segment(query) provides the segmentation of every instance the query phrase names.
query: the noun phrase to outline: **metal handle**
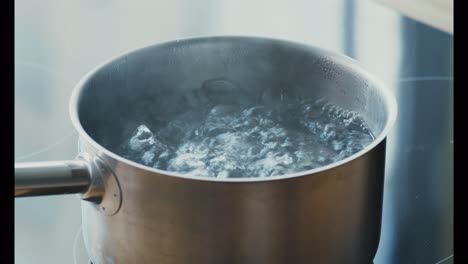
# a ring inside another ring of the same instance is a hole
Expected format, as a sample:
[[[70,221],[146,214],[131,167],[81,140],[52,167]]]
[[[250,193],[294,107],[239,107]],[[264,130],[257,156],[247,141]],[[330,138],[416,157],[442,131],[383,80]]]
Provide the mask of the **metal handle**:
[[[122,203],[122,192],[117,178],[111,169],[98,157],[83,152],[78,155],[77,160],[72,160],[45,162],[15,163],[15,197],[23,197],[77,193],[84,200],[89,202],[104,214],[109,216],[114,215],[118,212]]]
[[[43,162],[19,163],[15,163],[15,197],[23,197],[49,195],[80,193],[85,193],[89,188],[91,184],[91,173],[86,161],[78,160],[69,160],[65,161]]]

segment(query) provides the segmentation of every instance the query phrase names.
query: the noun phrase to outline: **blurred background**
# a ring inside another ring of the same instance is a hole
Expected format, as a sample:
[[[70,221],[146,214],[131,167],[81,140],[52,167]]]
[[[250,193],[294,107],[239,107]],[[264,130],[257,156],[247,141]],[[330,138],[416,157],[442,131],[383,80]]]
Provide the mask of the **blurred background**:
[[[41,161],[74,158],[77,152],[77,138],[68,115],[68,100],[74,86],[83,75],[105,60],[130,50],[159,42],[196,36],[217,35],[250,35],[280,38],[309,44],[345,54],[358,60],[365,68],[378,77],[396,94],[399,106],[399,116],[395,127],[388,138],[387,158],[381,240],[374,264],[400,263],[425,264],[453,263],[453,35],[402,15],[401,10],[388,7],[380,1],[364,0],[296,0],[292,1],[232,0],[217,1],[213,0],[134,1],[118,0],[15,0],[15,161]],[[80,231],[81,223],[80,199],[75,195],[15,199],[15,264],[41,264],[88,263]]]

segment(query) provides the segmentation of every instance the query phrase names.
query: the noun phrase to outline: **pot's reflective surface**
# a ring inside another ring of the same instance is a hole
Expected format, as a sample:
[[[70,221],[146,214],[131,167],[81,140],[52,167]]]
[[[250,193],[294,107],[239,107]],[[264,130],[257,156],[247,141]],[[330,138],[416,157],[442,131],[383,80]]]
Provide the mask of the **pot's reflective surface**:
[[[385,146],[383,141],[379,146],[354,161],[327,171],[313,175],[288,179],[246,183],[236,182],[211,182],[171,177],[142,170],[107,158],[119,180],[123,195],[122,206],[117,214],[106,218],[92,203],[82,202],[83,229],[87,250],[94,263],[268,263],[310,263],[311,258],[319,263],[371,263],[377,248],[380,231]]]
[[[216,37],[184,40],[156,45],[124,55],[92,72],[78,84],[71,99],[71,117],[80,133],[83,151],[101,158],[112,168],[122,191],[122,206],[114,215],[104,215],[100,209],[88,202],[83,203],[83,231],[89,255],[94,263],[269,263],[310,263],[311,258],[320,263],[370,263],[374,257],[379,241],[385,157],[385,137],[396,119],[396,104],[392,95],[353,61],[346,57],[319,49],[290,42],[263,38],[239,37]],[[345,109],[357,112],[363,117],[376,137],[375,141],[363,150],[342,161],[325,167],[288,176],[266,178],[228,179],[219,180],[188,176],[180,177],[174,173],[160,171],[129,162],[111,152],[126,139],[134,124],[152,119],[170,120],[174,114],[187,111],[187,96],[195,93],[205,81],[221,78],[237,83],[227,91],[221,87],[212,93],[230,92],[230,100],[243,103],[282,104],[284,98],[311,100],[323,99]]]

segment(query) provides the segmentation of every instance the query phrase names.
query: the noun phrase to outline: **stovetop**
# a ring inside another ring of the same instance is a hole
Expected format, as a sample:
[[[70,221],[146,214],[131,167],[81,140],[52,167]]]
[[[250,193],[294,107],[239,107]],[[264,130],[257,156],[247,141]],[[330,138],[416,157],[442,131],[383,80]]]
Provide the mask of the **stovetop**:
[[[292,4],[279,1],[269,3],[267,7],[260,1],[205,1],[203,6],[197,1],[180,0],[170,1],[70,1],[48,0],[37,2],[17,0],[15,4],[15,161],[37,161],[75,158],[77,148],[77,136],[68,117],[68,100],[73,87],[84,74],[107,59],[128,50],[162,41],[200,35],[254,35],[280,38],[307,43],[350,55],[386,83],[396,95],[399,106],[399,114],[395,128],[388,138],[387,159],[381,241],[375,260],[377,264],[404,263],[453,263],[453,61],[452,36],[400,16],[397,12],[370,1],[362,0],[305,1]],[[88,259],[79,230],[81,226],[80,199],[75,195],[15,199],[15,264],[36,264],[88,263]]]

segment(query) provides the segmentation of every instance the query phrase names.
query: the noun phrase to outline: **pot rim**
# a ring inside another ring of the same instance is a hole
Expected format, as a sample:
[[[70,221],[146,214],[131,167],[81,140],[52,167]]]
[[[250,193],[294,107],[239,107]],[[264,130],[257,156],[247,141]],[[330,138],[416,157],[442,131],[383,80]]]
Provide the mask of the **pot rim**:
[[[97,66],[90,71],[76,84],[70,97],[69,112],[71,120],[80,137],[82,137],[96,149],[114,159],[125,164],[153,173],[192,180],[197,180],[215,182],[236,182],[240,183],[249,182],[259,182],[280,180],[312,175],[335,168],[359,158],[367,153],[381,143],[387,136],[393,127],[397,116],[397,103],[395,97],[379,78],[378,79],[362,68],[359,62],[345,55],[330,51],[314,46],[298,42],[268,37],[231,35],[221,35],[217,36],[210,36],[192,37],[169,41],[162,42],[147,46],[136,48],[111,58]],[[209,41],[215,39],[258,40],[267,41],[293,45],[301,45],[309,49],[314,49],[342,60],[340,62],[344,64],[370,81],[385,99],[388,116],[387,121],[383,129],[373,142],[354,154],[346,158],[333,163],[310,170],[282,175],[263,177],[233,178],[198,177],[152,168],[124,158],[108,150],[95,141],[83,128],[79,119],[78,110],[78,103],[83,89],[88,81],[99,71],[117,60],[143,50],[182,42]]]

